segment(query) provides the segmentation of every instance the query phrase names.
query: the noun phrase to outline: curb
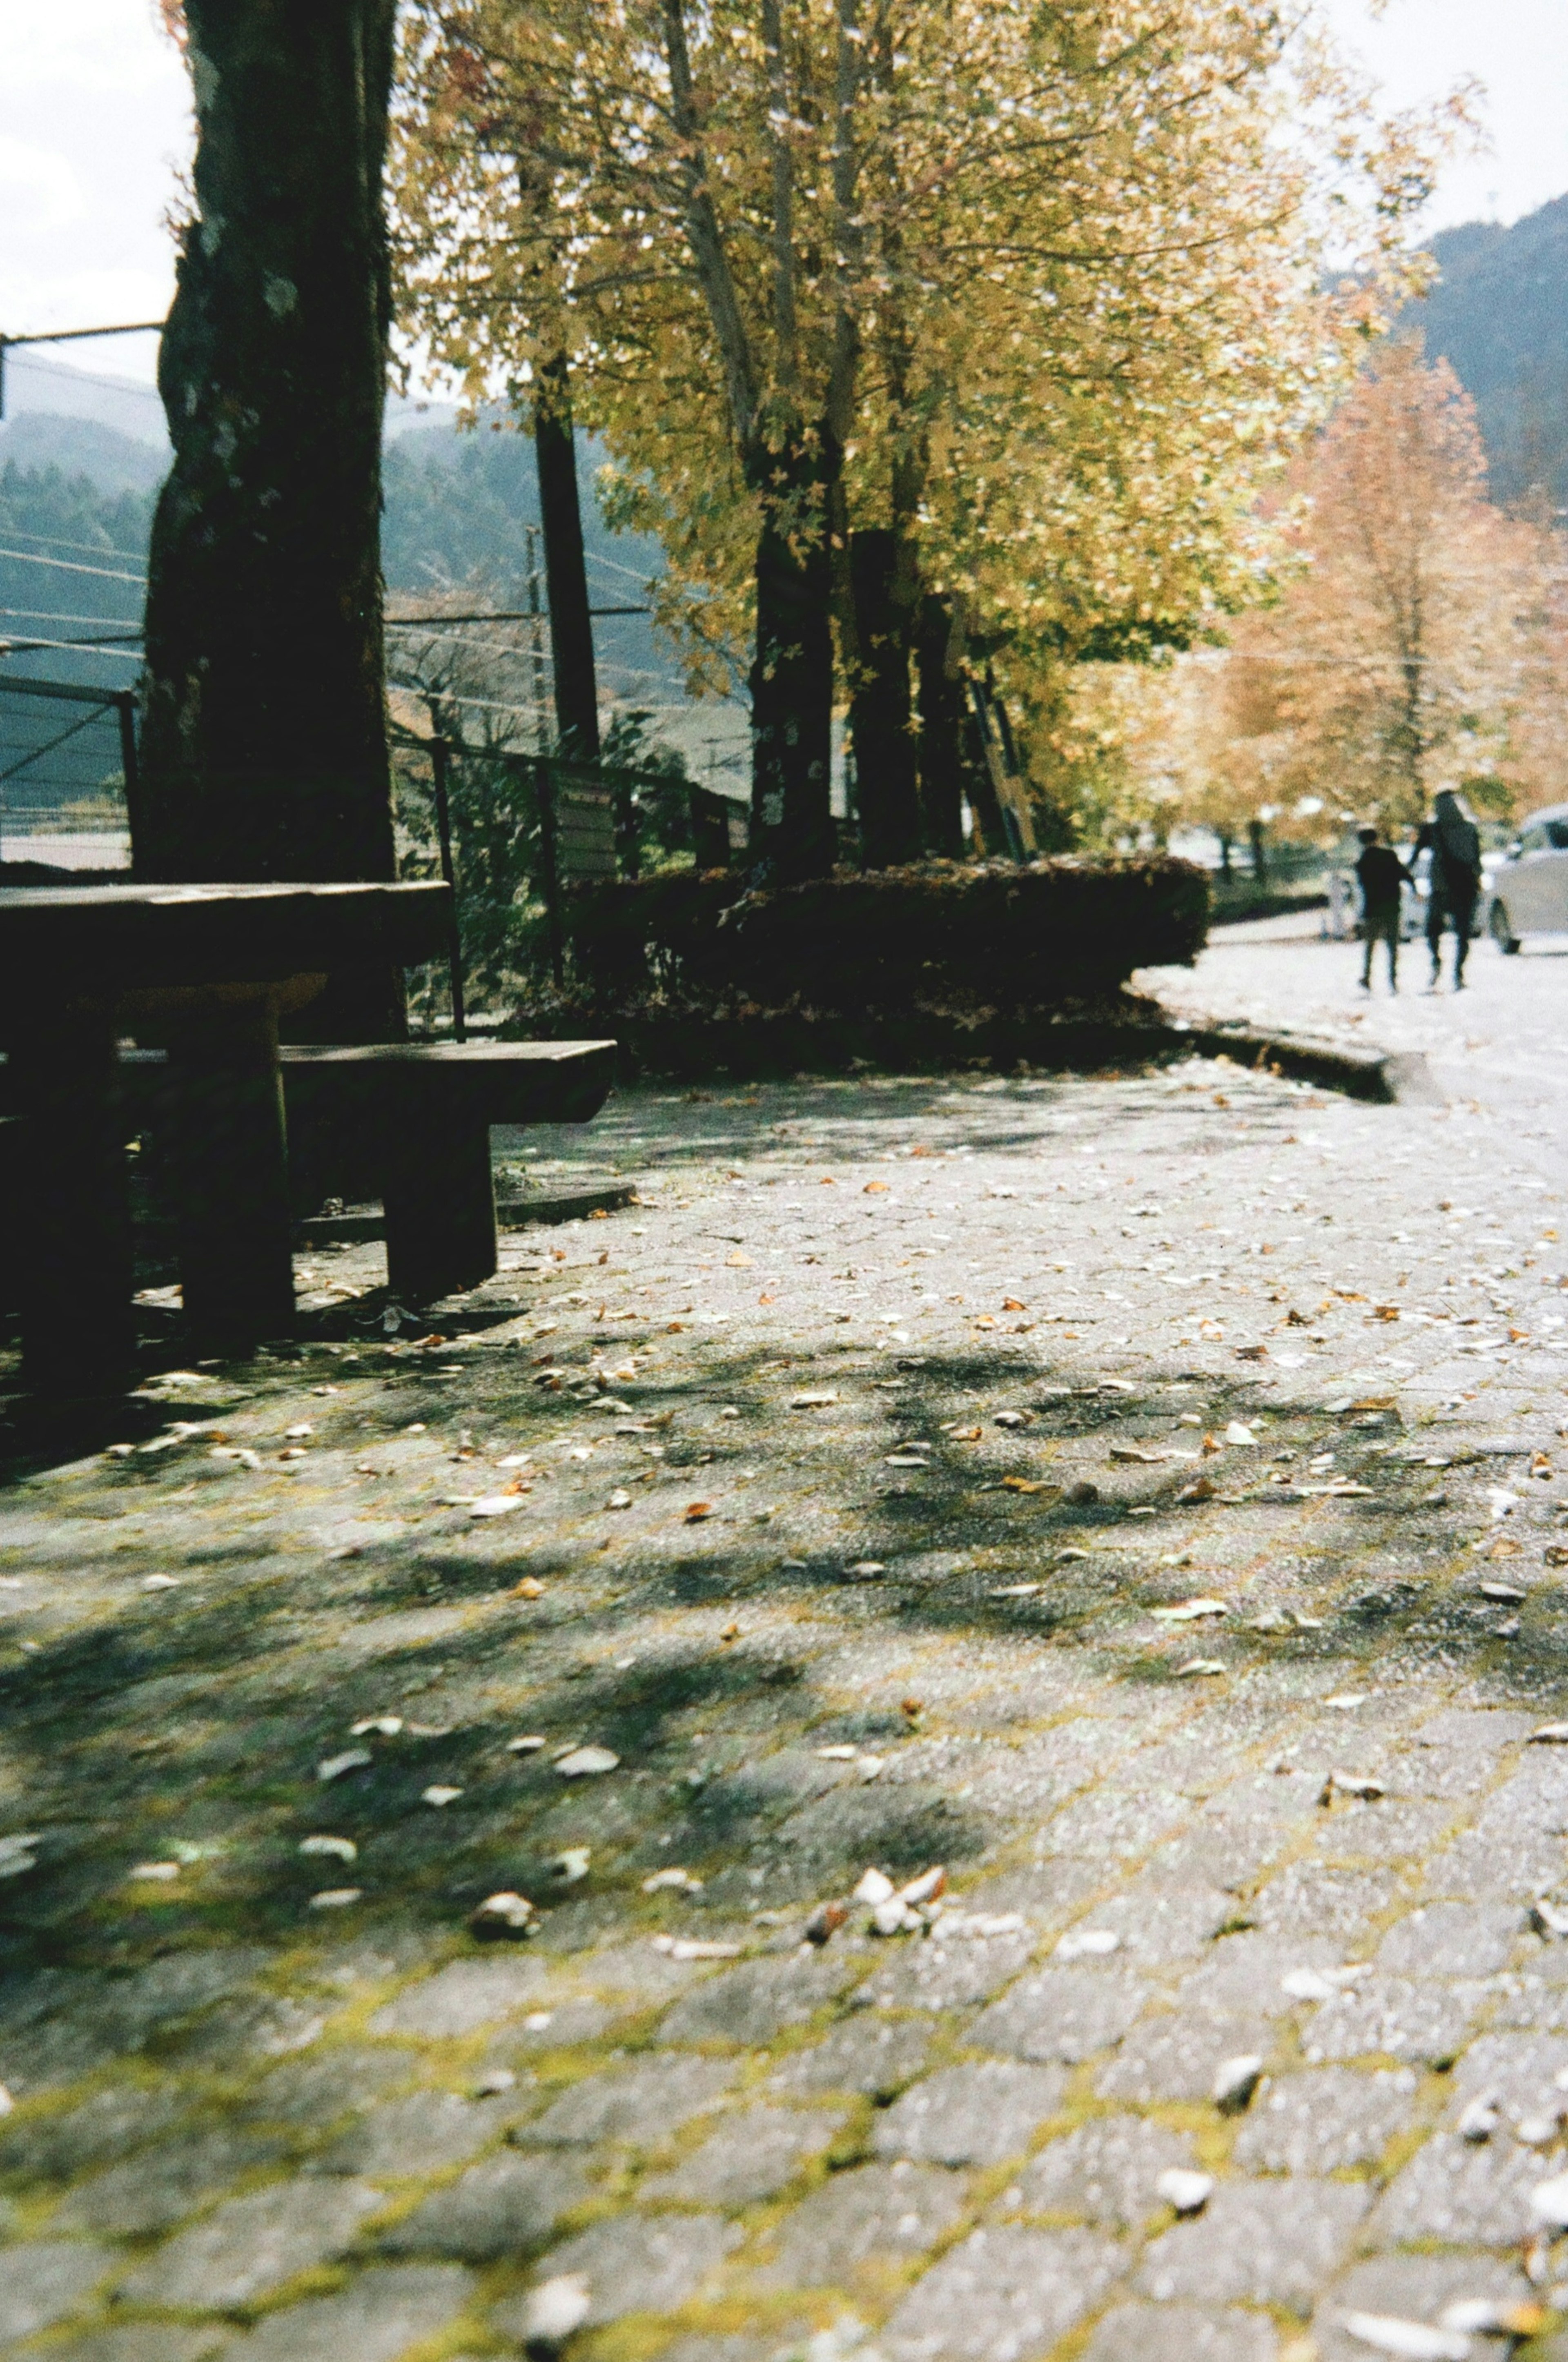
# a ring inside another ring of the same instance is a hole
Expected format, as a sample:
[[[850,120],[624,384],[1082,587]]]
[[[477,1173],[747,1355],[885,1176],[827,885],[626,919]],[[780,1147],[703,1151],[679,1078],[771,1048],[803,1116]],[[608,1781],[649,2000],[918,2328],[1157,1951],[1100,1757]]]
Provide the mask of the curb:
[[[1230,1057],[1237,1063],[1275,1071],[1292,1079],[1310,1082],[1377,1104],[1447,1105],[1446,1098],[1432,1076],[1424,1054],[1353,1050],[1290,1035],[1221,1025],[1202,1027],[1174,1021],[1169,1030],[1176,1041],[1203,1055]]]

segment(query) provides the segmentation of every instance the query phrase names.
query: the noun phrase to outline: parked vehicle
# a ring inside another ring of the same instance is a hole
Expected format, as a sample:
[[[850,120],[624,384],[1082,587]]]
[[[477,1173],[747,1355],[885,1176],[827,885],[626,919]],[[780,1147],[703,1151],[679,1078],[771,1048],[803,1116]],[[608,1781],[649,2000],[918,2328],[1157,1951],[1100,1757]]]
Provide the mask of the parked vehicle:
[[[1568,933],[1568,803],[1534,812],[1491,872],[1486,881],[1490,893],[1486,923],[1491,935],[1504,953],[1514,955],[1533,936]]]

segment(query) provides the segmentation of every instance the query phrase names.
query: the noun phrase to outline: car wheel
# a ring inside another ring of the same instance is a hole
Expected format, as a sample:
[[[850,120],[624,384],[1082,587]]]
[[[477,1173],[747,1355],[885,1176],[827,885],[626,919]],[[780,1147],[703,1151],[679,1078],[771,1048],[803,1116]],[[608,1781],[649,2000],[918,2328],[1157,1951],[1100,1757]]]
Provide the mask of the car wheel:
[[[1517,955],[1521,948],[1520,940],[1512,932],[1506,908],[1500,900],[1494,900],[1489,916],[1489,928],[1493,938],[1501,951],[1507,955]]]

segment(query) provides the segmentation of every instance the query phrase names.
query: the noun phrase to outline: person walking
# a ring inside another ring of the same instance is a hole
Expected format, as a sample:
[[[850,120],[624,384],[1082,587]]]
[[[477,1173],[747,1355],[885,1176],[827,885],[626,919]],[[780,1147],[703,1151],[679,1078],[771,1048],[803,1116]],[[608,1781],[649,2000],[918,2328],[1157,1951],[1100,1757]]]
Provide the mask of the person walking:
[[[1430,989],[1436,989],[1441,978],[1441,944],[1445,918],[1452,926],[1455,937],[1453,989],[1464,989],[1464,969],[1481,885],[1481,842],[1475,820],[1456,792],[1445,789],[1435,796],[1432,819],[1420,827],[1411,862],[1423,851],[1430,851],[1427,937],[1431,962]]]
[[[1397,993],[1397,959],[1400,927],[1402,889],[1408,874],[1396,852],[1381,842],[1377,827],[1368,825],[1356,832],[1363,849],[1354,866],[1362,898],[1364,952],[1361,988],[1370,992],[1375,945],[1381,940],[1386,946],[1389,989]]]

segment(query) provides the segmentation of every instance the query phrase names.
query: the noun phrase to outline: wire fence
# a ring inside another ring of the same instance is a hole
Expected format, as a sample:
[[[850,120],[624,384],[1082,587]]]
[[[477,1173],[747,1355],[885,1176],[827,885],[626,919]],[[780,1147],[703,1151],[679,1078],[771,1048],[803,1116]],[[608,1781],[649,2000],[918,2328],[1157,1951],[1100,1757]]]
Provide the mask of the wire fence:
[[[130,861],[130,811],[136,786],[136,738],[131,693],[0,674],[0,859],[77,869],[128,868]]]

